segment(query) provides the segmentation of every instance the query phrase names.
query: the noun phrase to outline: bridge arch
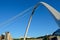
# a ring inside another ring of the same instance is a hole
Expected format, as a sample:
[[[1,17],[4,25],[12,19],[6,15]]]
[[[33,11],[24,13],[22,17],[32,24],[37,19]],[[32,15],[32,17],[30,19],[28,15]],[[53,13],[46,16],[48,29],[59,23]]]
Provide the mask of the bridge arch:
[[[58,11],[48,4],[44,2],[40,2],[36,5],[35,5],[30,16],[27,27],[26,26],[26,30],[24,36],[24,40],[26,40],[26,37],[30,26],[32,18],[37,7],[41,4],[47,8],[51,13],[56,21],[56,22],[60,28],[60,13]]]

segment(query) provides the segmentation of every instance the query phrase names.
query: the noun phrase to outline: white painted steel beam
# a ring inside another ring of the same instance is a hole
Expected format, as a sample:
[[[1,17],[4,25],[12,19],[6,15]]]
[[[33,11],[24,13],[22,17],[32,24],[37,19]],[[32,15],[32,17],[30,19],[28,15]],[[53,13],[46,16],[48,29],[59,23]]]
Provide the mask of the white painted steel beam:
[[[24,40],[26,40],[27,35],[30,25],[32,20],[32,16],[33,16],[35,11],[37,7],[41,4],[47,8],[51,13],[56,21],[59,27],[60,25],[60,21],[59,23],[60,19],[60,13],[58,11],[48,4],[44,2],[39,2],[38,4],[34,6],[32,13],[29,19],[28,24],[26,28],[26,30],[24,36]]]

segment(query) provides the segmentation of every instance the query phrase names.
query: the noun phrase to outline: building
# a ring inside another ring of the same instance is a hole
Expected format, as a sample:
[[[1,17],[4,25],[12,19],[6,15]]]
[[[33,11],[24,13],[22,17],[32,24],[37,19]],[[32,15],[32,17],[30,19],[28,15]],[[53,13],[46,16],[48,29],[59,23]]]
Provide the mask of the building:
[[[4,36],[3,33],[0,37],[0,40],[13,40],[13,39],[10,34],[9,32],[6,32]]]
[[[33,38],[35,37],[27,38],[25,39],[28,40],[60,40],[60,29],[56,30],[52,35],[47,35],[39,37]],[[9,32],[6,32],[4,36],[3,34],[0,36],[0,40],[24,40],[24,38],[17,39],[13,39],[10,34]]]
[[[5,36],[5,40],[13,40],[13,39],[8,31],[7,33],[6,31]]]
[[[60,40],[60,29],[56,30],[52,35],[46,35],[41,37],[37,37],[37,39],[44,40]]]

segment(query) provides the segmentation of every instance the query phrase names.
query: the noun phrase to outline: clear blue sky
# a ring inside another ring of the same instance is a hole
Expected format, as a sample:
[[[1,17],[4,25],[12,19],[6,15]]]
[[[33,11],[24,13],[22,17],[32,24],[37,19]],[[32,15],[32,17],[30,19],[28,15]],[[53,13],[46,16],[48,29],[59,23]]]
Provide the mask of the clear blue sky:
[[[60,11],[60,0],[0,0],[0,24],[3,23],[9,19],[13,17],[18,14],[24,10],[25,10],[30,7],[34,6],[36,4],[41,1],[43,1],[49,4],[57,10]],[[58,27],[55,21],[48,10],[43,6],[42,5],[37,8],[32,20],[28,34],[28,36],[33,37],[43,36],[47,34],[51,34],[58,29]],[[28,21],[30,14],[32,11],[33,10],[28,10],[30,11],[26,13],[30,13],[22,17],[19,17],[10,22],[6,25],[0,26],[0,34],[1,34],[8,31],[10,32],[13,38],[19,38],[20,36],[24,36],[25,31]]]

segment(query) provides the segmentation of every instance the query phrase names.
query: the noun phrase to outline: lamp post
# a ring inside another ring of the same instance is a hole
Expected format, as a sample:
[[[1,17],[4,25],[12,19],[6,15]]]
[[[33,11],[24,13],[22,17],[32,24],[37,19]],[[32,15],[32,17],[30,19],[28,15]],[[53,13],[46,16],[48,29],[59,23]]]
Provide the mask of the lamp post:
[[[45,6],[52,14],[54,18],[58,24],[58,26],[60,26],[58,22],[59,20],[60,22],[60,13],[55,9],[51,6],[44,2],[40,2],[36,5],[35,5],[30,16],[27,27],[26,26],[26,30],[24,36],[24,40],[26,40],[27,34],[32,20],[32,18],[37,7],[41,4]]]

